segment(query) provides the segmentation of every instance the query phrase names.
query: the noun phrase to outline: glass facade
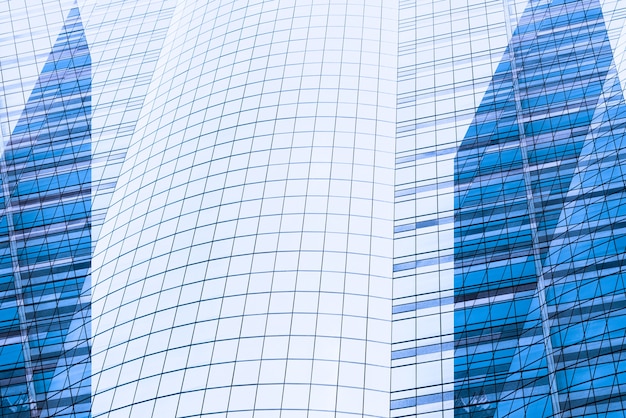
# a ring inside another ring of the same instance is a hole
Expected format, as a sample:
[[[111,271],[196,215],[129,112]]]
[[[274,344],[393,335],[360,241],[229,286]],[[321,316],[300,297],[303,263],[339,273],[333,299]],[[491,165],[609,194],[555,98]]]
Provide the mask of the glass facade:
[[[461,247],[455,244],[455,156],[506,47],[510,28],[515,26],[526,1],[504,3],[500,0],[468,2],[416,1],[400,2],[398,34],[397,117],[396,140],[393,290],[393,336],[391,396],[391,417],[419,416],[430,417],[450,416],[454,413],[455,385],[454,378],[455,310],[454,295],[455,255]]]
[[[2,188],[0,226],[0,288],[2,292],[0,303],[0,380],[1,416],[27,417],[36,416],[88,416],[90,405],[90,372],[87,324],[89,320],[89,273],[91,265],[90,213],[91,209],[91,61],[78,8],[70,11],[21,115],[8,139],[4,143],[0,167]]]
[[[455,416],[504,416],[519,415],[595,417],[625,410],[619,388],[626,377],[620,358],[624,347],[623,268],[624,232],[620,225],[624,215],[620,206],[625,192],[621,156],[626,108],[600,3],[596,1],[530,1],[457,152],[455,162]]]
[[[386,416],[389,409],[393,189],[394,173],[396,45],[397,7],[377,0],[361,2],[293,1],[180,2],[176,8],[95,249],[93,299],[93,416],[279,416]]]
[[[44,0],[39,8],[12,0],[8,11],[0,10],[0,23],[10,25],[13,37],[0,37],[2,80],[0,186],[0,417],[80,416],[345,417],[618,417],[626,412],[625,300],[626,142],[626,0],[285,0],[163,1]]]

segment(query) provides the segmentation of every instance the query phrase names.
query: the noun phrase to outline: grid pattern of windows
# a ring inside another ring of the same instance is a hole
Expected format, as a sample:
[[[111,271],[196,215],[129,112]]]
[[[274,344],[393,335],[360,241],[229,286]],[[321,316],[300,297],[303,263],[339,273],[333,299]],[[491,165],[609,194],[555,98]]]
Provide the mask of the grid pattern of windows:
[[[88,280],[91,258],[90,214],[91,198],[90,178],[91,146],[90,128],[91,106],[91,62],[78,9],[74,8],[70,12],[37,82],[9,139],[4,145],[4,152],[0,164],[2,194],[0,198],[0,299],[0,415],[9,417],[88,416],[90,399],[88,336],[86,326],[89,309],[88,297],[81,297],[81,291]]]
[[[588,417],[621,416],[626,408],[626,296],[626,102],[626,0],[40,0],[11,0],[0,12],[0,26],[10,25],[13,37],[0,37],[2,89],[0,108],[0,416],[24,418],[53,416],[372,417]],[[93,347],[89,347],[89,324],[93,305]]]
[[[454,258],[454,160],[457,149],[471,122],[481,97],[487,88],[508,41],[508,27],[515,26],[526,1],[509,1],[506,11],[501,0],[470,1],[432,1],[406,0],[400,2],[398,58],[398,87],[397,110],[393,288],[393,331],[391,417],[418,416],[439,417],[453,415],[454,399],[453,357],[454,353]]]
[[[94,416],[191,416],[203,414],[238,416],[386,416],[389,408],[393,189],[394,180],[396,4],[378,1],[266,1],[178,2],[100,237],[94,255],[93,322]]]
[[[7,141],[21,116],[31,93],[49,56],[51,50],[64,25],[68,13],[74,6],[75,0],[13,0],[5,3],[0,8],[0,26],[2,30],[0,42],[0,133],[3,139],[1,146]]]
[[[623,155],[626,108],[601,7],[599,1],[530,1],[459,149],[455,162],[455,383],[456,417],[528,416],[554,416],[598,417],[625,411],[621,387],[626,377],[623,360],[626,305],[624,297],[623,258],[626,233],[622,224],[626,214],[621,207],[626,194]]]
[[[163,46],[176,3],[172,1],[152,0],[88,0],[79,5],[92,58],[92,155],[92,241],[95,245],[121,169],[131,137],[135,130],[140,112],[145,103],[145,97]]]

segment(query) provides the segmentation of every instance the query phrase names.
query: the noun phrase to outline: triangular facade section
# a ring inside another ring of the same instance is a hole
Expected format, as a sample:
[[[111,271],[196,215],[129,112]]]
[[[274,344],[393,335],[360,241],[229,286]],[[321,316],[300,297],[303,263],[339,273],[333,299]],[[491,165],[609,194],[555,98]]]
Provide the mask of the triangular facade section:
[[[569,388],[562,383],[562,345],[555,340],[550,300],[553,282],[546,269],[552,262],[552,248],[562,240],[563,234],[557,228],[568,201],[581,156],[592,131],[605,94],[618,88],[610,74],[615,72],[611,47],[598,1],[555,0],[551,1],[531,1],[525,11],[457,154],[455,182],[455,417],[549,416],[573,409],[567,401]]]
[[[0,395],[2,399],[2,416],[22,417],[88,417],[90,412],[90,387],[88,335],[86,331],[90,301],[81,292],[84,283],[89,280],[91,259],[91,59],[78,9],[74,8],[70,12],[21,116],[4,149],[0,167],[2,187],[0,226],[0,284],[10,296],[0,303],[0,312],[6,312],[0,323],[0,337],[12,342],[0,348]],[[69,332],[71,323],[77,312],[82,312],[84,332]],[[72,365],[78,373],[67,372]]]

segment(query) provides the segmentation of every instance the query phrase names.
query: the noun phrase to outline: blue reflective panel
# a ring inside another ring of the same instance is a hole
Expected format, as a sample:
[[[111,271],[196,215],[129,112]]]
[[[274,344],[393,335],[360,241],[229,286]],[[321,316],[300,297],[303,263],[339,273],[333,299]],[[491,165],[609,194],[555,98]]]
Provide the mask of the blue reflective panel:
[[[91,61],[77,8],[70,13],[20,119],[5,147],[1,180],[4,185],[2,203],[10,201],[11,215],[0,217],[0,268],[14,270],[13,274],[1,276],[0,286],[12,291],[14,296],[0,301],[0,337],[23,334],[29,345],[24,347],[20,344],[0,348],[0,368],[17,377],[0,389],[3,404],[14,416],[63,416],[70,417],[88,416],[90,408],[89,368],[82,367],[83,373],[70,372],[72,365],[88,362],[89,357],[87,324],[82,322],[89,316],[90,305],[80,298],[84,284],[88,278],[91,256],[90,214],[91,210],[91,144],[90,129]],[[66,338],[71,328],[78,329],[80,337]],[[9,233],[15,238],[11,246],[8,241]],[[53,380],[57,381],[53,392],[49,392]],[[23,350],[28,350],[28,356],[23,356]],[[20,325],[19,318],[27,322]],[[84,315],[74,315],[84,310]]]
[[[23,365],[24,358],[23,357],[21,344],[11,344],[9,345],[4,345],[0,347],[0,371],[8,370],[12,368],[16,365]]]
[[[614,272],[624,267],[626,210],[620,209],[626,202],[626,170],[619,151],[626,146],[626,110],[599,1],[566,1],[530,2],[457,153],[455,179],[455,368],[456,416],[547,416],[553,414],[572,416],[597,416],[622,409],[620,389],[617,382],[621,373],[614,354],[624,350],[623,340],[609,340],[607,336],[625,332],[626,322],[618,323],[626,314],[623,278]],[[507,147],[496,146],[506,137]],[[523,130],[511,136],[521,126]]]

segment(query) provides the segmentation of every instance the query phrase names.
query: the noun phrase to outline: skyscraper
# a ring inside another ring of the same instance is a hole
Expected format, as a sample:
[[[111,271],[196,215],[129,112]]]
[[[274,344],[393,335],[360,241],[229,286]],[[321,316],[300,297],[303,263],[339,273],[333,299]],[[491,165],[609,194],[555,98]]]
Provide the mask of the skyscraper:
[[[625,192],[621,153],[624,137],[624,99],[600,3],[595,1],[546,4],[532,1],[526,8],[457,153],[455,164],[456,205],[455,210],[455,304],[455,393],[464,406],[477,393],[482,397],[480,405],[466,406],[468,417],[474,407],[484,416],[517,414],[549,416],[599,416],[624,410],[619,387],[625,376],[621,369],[624,327],[622,259],[624,237],[622,202]]]
[[[93,299],[93,415],[128,416],[216,414],[268,416],[318,414],[322,416],[385,416],[389,410],[391,286],[395,105],[395,61],[397,8],[375,0],[357,4],[318,2],[188,2],[177,7],[133,138],[95,251]]]
[[[3,188],[0,221],[2,256],[0,299],[0,417],[91,416],[90,315],[90,274],[92,251],[132,132],[172,13],[172,5],[158,4],[156,8],[148,2],[83,2],[78,8],[74,1],[45,1],[40,5],[13,1],[0,11],[1,25],[12,28],[12,37],[4,36],[0,45],[2,85],[0,124],[2,135],[1,181]]]
[[[622,416],[624,409],[624,287],[623,176],[625,6],[621,0],[340,1],[74,1],[54,0],[35,7],[13,3],[0,15],[13,29],[1,62],[3,83],[0,242],[4,257],[0,259],[0,416],[34,416],[423,417]]]
[[[88,335],[86,327],[89,300],[80,294],[88,283],[91,258],[90,214],[91,204],[91,61],[78,11],[75,7],[69,13],[14,128],[3,144],[3,157],[0,164],[2,189],[0,226],[2,254],[0,268],[2,272],[2,294],[0,327],[3,343],[0,349],[1,409],[2,416],[63,416],[69,408],[78,415],[88,413],[90,404]]]

